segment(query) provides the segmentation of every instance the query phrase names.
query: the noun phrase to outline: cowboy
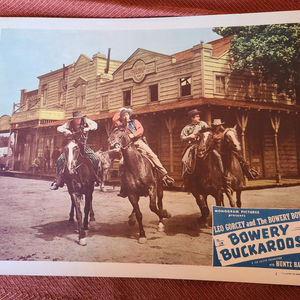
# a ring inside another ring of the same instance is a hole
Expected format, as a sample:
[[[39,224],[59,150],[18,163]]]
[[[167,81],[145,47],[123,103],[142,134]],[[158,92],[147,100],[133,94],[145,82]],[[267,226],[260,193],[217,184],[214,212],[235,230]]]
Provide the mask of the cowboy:
[[[200,119],[200,111],[197,110],[199,109],[194,109],[188,112],[188,116],[190,120],[190,124],[187,125],[182,129],[180,137],[182,142],[187,142],[187,146],[185,150],[182,158],[182,162],[183,166],[182,175],[184,178],[187,173],[188,168],[189,169],[191,164],[190,159],[190,152],[193,148],[193,142],[197,141],[198,135],[198,134],[202,129],[209,128],[208,124]]]
[[[212,125],[213,135],[213,139],[215,144],[214,148],[216,148],[213,150],[215,154],[218,158],[220,165],[222,164],[222,167],[224,170],[221,157],[221,145],[223,138],[225,130],[223,126],[225,123],[220,120],[222,119],[214,119]],[[249,179],[255,179],[255,178],[258,174],[258,173],[255,169],[251,168],[247,162],[244,159],[241,154],[236,151],[232,151],[238,160],[245,176]]]
[[[98,161],[96,156],[92,149],[87,145],[88,132],[91,131],[96,130],[98,126],[96,122],[88,118],[80,112],[77,111],[72,113],[72,117],[65,123],[57,128],[57,131],[64,134],[65,139],[64,140],[63,145],[66,145],[70,140],[75,138],[81,148],[82,152],[84,152],[90,160],[93,165],[95,171],[98,166]],[[57,168],[57,177],[55,181],[54,181],[49,189],[56,190],[64,185],[63,179],[63,175],[65,162],[65,156],[63,152],[59,157],[56,164]]]
[[[153,163],[159,172],[162,176],[162,179],[165,185],[170,185],[174,183],[174,179],[168,175],[167,169],[165,169],[157,156],[145,142],[143,138],[144,129],[142,125],[139,121],[135,119],[131,119],[132,113],[133,113],[132,109],[122,108],[118,111],[117,111],[113,117],[113,122],[116,127],[122,125],[126,128],[127,134],[128,132],[130,138],[133,140],[134,144],[139,151],[145,153],[150,159]],[[119,196],[123,197],[127,197],[125,190],[122,185]],[[122,166],[120,170],[122,174]]]
[[[214,119],[211,125],[212,127],[213,136],[214,144],[214,149],[213,151],[218,160],[219,164],[222,174],[224,174],[224,168],[221,156],[221,145],[225,129],[223,126],[225,123],[220,120],[222,119]]]

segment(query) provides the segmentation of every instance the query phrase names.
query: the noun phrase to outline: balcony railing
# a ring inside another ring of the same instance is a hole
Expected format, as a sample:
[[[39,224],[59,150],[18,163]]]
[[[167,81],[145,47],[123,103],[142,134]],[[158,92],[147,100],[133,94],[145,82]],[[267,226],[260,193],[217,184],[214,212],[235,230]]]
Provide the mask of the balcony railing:
[[[26,111],[16,112],[12,115],[11,119],[11,123],[18,123],[37,120],[63,120],[65,116],[65,115],[64,111],[55,109],[38,108],[40,109],[34,109]]]

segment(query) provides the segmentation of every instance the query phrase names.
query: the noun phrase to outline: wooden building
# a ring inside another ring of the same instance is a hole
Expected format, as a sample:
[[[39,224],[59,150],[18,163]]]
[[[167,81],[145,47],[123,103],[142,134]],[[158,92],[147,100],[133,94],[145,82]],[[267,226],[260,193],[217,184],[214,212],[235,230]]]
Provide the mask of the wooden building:
[[[16,149],[16,158],[20,163],[20,170],[26,170],[32,158],[42,152],[45,145],[49,145],[52,152],[56,145],[60,145],[62,137],[56,133],[56,128],[76,110],[80,110],[98,123],[98,130],[90,134],[89,143],[94,150],[107,147],[107,137],[112,127],[111,118],[120,107],[132,107],[136,118],[142,122],[148,142],[173,177],[179,181],[181,177],[181,157],[183,146],[180,140],[180,131],[188,123],[187,112],[194,107],[202,111],[202,119],[209,124],[215,118],[221,118],[228,127],[238,124],[242,142],[243,154],[253,167],[258,169],[262,178],[275,178],[278,182],[282,176],[294,177],[299,175],[300,158],[299,135],[299,117],[300,107],[291,99],[282,94],[277,94],[275,85],[263,82],[257,74],[236,72],[231,68],[229,52],[231,38],[224,38],[208,43],[201,43],[187,50],[171,55],[166,55],[138,48],[125,62],[111,60],[108,66],[106,56],[97,54],[91,59],[82,54],[74,64],[39,77],[40,82],[38,90],[28,92],[22,91],[19,111],[13,114],[11,122],[13,130],[18,133],[18,141]]]

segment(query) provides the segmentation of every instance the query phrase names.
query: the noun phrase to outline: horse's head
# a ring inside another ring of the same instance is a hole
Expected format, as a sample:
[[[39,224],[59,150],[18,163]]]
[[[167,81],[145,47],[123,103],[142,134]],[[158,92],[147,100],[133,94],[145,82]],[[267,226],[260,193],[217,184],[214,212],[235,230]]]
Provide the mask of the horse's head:
[[[77,162],[79,157],[80,152],[80,148],[78,144],[73,140],[72,140],[65,146],[64,151],[66,159],[66,164],[69,174],[74,174],[76,171]]]
[[[212,144],[213,141],[212,136],[212,132],[210,128],[205,128],[198,133],[198,144],[197,155],[199,158],[203,158],[204,156],[210,148]]]
[[[235,125],[233,128],[227,128],[224,133],[224,142],[227,147],[231,150],[236,151],[241,151],[241,146],[239,141],[237,132],[236,127]]]
[[[111,133],[108,138],[108,141],[110,148],[117,150],[119,150],[122,148],[126,148],[131,142],[131,140],[124,127],[120,126],[115,128],[114,129]]]

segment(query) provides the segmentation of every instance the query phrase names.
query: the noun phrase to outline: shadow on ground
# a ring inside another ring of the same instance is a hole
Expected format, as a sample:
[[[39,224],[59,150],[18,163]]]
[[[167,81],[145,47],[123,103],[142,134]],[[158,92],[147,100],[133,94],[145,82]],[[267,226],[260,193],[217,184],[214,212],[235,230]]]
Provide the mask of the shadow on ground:
[[[177,215],[165,220],[164,225],[165,223],[165,233],[170,236],[172,236],[178,234],[185,234],[190,236],[195,237],[199,236],[200,233],[208,233],[206,232],[210,230],[207,228],[203,227],[199,220],[200,219],[200,215],[201,214],[197,213],[196,214],[188,215]]]
[[[63,220],[65,221],[60,221],[48,223],[31,227],[32,228],[37,230],[36,236],[46,241],[52,241],[57,237],[64,237],[71,234],[74,234],[76,229],[76,222],[70,222],[67,220]]]

